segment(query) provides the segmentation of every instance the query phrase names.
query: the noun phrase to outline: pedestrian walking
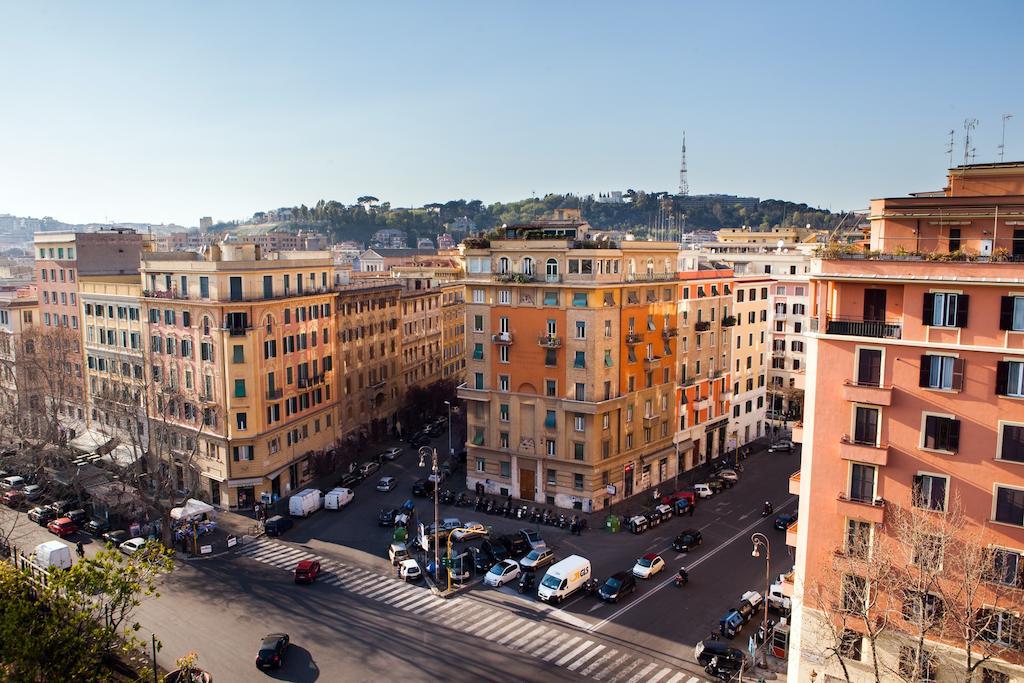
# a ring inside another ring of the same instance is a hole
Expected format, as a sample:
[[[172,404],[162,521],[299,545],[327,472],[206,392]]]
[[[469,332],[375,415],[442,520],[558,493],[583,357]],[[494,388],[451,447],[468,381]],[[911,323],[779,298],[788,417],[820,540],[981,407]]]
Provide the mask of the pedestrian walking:
[[[688,506],[688,512],[691,517],[693,516],[695,508],[695,502],[691,502]]]

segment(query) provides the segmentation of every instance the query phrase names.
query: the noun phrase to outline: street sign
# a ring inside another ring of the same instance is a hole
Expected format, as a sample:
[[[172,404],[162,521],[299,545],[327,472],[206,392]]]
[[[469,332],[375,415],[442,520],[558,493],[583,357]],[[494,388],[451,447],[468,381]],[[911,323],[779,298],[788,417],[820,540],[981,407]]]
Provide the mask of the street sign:
[[[612,496],[616,495],[617,489],[615,485],[610,484],[606,486],[606,493]]]

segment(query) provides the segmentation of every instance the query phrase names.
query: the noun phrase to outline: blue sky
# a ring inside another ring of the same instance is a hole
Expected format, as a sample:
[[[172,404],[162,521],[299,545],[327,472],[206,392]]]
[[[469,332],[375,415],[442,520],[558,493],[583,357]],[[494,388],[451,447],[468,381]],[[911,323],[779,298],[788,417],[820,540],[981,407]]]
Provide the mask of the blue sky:
[[[588,193],[619,189],[675,190],[681,132],[686,129],[691,191],[735,193],[794,200],[837,209],[864,208],[870,198],[941,187],[947,157],[944,151],[950,128],[960,137],[964,117],[977,117],[977,161],[995,161],[1002,113],[1016,113],[1007,128],[1007,159],[1024,159],[1024,51],[1019,49],[1024,3],[601,2],[215,3],[0,2],[0,212],[67,219],[196,223],[202,214],[230,220],[264,208],[373,194],[400,206],[459,198],[506,201],[547,192]]]

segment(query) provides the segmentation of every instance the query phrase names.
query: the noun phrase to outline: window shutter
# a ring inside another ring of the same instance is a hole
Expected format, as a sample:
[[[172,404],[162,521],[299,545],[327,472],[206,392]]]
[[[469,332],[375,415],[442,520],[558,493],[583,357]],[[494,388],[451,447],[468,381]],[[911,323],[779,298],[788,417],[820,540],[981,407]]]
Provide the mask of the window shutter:
[[[957,296],[956,327],[963,328],[967,326],[968,316],[969,295],[963,294]]]
[[[934,293],[924,293],[923,310],[922,318],[925,325],[931,325],[934,317]]]
[[[999,329],[1004,330],[1011,330],[1013,325],[1013,314],[1015,297],[1009,296],[1001,296],[1000,317],[1000,325]]]
[[[930,374],[931,360],[931,356],[923,354],[920,358],[920,364],[919,387],[929,387]]]
[[[947,450],[955,452],[958,451],[960,434],[960,428],[961,422],[958,420],[949,420],[949,426]]]
[[[999,361],[997,364],[996,383],[995,392],[998,395],[1007,395],[1008,389],[1008,376],[1010,363],[1006,361]]]
[[[961,358],[956,358],[953,360],[952,377],[952,388],[958,391],[962,391],[964,383],[964,373],[965,361]]]

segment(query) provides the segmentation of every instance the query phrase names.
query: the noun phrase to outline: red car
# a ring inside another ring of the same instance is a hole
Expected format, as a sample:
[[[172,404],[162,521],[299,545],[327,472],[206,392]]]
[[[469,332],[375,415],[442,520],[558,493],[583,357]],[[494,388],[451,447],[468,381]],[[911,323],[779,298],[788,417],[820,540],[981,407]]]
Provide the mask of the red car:
[[[18,507],[25,501],[25,496],[22,490],[18,489],[14,489],[5,492],[0,500],[4,505],[13,508]]]
[[[47,527],[50,532],[62,538],[69,536],[77,532],[78,528],[73,520],[67,517],[61,517],[48,523]]]
[[[321,566],[319,561],[315,560],[305,560],[298,562],[294,571],[294,579],[295,583],[313,583],[317,576],[319,575]]]

